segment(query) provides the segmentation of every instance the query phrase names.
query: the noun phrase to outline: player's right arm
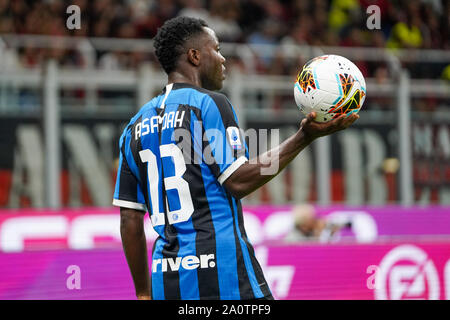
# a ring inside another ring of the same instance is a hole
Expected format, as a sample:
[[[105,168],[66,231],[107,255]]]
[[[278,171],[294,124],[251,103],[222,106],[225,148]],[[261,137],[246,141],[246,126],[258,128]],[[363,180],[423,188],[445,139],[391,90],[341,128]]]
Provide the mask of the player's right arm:
[[[113,201],[113,205],[120,207],[120,232],[124,251],[134,284],[137,298],[141,300],[150,299],[150,283],[146,239],[144,229],[144,219],[147,209],[141,187],[137,178],[137,172],[133,172],[132,167],[137,170],[128,141],[130,140],[130,130],[127,129],[121,137],[119,144],[120,153],[119,158],[119,164]]]
[[[120,230],[124,252],[126,257],[129,268],[131,272],[135,288],[137,298],[140,300],[151,300],[150,289],[150,283],[147,252],[146,239],[144,229],[144,224],[143,220],[145,212],[134,209],[120,207]]]
[[[344,115],[336,119],[326,123],[319,123],[314,121],[315,112],[309,114],[301,123],[300,128],[295,134],[276,147],[261,155],[254,161],[250,161],[243,164],[223,182],[228,191],[236,198],[242,198],[259,188],[272,179],[282,171],[303,149],[316,139],[347,128],[360,117],[354,113],[348,117]],[[278,170],[269,174],[264,169],[271,166],[274,161],[278,161]]]

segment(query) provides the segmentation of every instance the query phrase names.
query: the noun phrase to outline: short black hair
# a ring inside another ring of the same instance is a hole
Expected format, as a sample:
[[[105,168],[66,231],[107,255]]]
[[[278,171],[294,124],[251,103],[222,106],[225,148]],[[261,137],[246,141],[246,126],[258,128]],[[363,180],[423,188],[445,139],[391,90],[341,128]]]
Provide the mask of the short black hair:
[[[183,47],[187,40],[204,31],[202,27],[209,27],[204,20],[195,18],[180,16],[166,21],[158,30],[157,34],[154,39],[154,43],[155,53],[164,71],[168,74],[174,70],[178,59],[182,53]]]

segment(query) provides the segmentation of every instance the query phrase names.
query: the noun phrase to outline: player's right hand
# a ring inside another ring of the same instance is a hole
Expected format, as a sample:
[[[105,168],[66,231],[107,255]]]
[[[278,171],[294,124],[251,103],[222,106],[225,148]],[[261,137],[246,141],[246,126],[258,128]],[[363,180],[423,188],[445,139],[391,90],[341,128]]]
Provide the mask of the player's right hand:
[[[337,118],[327,122],[321,123],[314,121],[316,114],[315,112],[311,112],[302,121],[300,127],[304,134],[306,139],[312,141],[320,137],[324,136],[343,130],[347,128],[356,121],[360,117],[355,113],[348,115],[342,115]]]

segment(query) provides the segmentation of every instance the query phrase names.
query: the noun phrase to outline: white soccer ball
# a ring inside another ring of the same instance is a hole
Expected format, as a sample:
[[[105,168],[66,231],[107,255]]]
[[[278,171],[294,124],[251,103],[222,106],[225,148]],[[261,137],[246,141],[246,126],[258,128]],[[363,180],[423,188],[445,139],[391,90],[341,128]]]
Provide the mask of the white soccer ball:
[[[322,122],[327,122],[343,114],[358,113],[364,102],[366,95],[366,85],[364,77],[356,65],[349,60],[341,56],[335,55],[324,55],[315,58],[307,62],[298,74],[294,87],[294,96],[296,104],[305,115],[313,111],[317,114],[315,121]]]

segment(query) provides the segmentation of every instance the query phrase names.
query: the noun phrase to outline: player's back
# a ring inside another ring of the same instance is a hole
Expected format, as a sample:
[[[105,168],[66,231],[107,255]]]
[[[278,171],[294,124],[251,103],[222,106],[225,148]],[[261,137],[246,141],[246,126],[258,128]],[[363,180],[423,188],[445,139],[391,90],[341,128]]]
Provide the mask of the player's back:
[[[187,84],[168,85],[163,93],[146,104],[131,121],[121,138],[122,166],[128,165],[131,173],[136,176],[136,202],[145,205],[149,212],[153,227],[159,236],[154,245],[152,261],[152,291],[154,299],[220,299],[245,299],[265,296],[270,293],[244,229],[240,201],[231,196],[222,183],[242,164],[247,161],[245,144],[239,131],[236,117],[231,105],[224,95],[212,92]],[[120,186],[116,187],[115,199],[120,200]]]

